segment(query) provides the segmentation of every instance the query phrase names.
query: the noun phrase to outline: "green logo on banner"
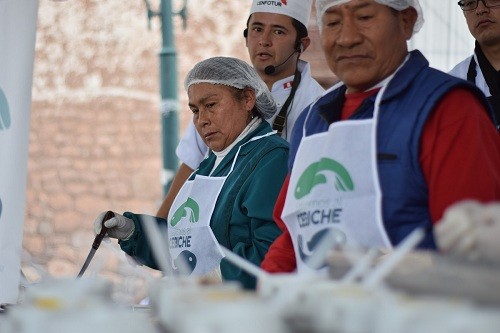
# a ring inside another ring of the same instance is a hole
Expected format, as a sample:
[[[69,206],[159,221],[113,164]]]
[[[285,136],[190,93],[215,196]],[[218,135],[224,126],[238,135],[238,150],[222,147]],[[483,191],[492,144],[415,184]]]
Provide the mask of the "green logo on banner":
[[[170,224],[173,228],[177,223],[181,221],[181,219],[185,217],[189,214],[189,220],[192,224],[193,223],[197,222],[199,219],[199,206],[196,201],[191,198],[188,197],[185,203],[184,203],[176,210],[171,219]]]
[[[327,179],[323,172],[327,170],[334,172],[335,177],[335,188],[339,191],[351,191],[355,188],[353,182],[349,173],[343,165],[332,159],[326,158],[322,158],[317,162],[313,163],[307,167],[299,178],[294,194],[297,199],[300,199],[309,194],[316,185],[327,183]]]
[[[0,89],[0,130],[5,130],[9,128],[11,123],[10,112],[8,102],[6,97],[2,89]]]

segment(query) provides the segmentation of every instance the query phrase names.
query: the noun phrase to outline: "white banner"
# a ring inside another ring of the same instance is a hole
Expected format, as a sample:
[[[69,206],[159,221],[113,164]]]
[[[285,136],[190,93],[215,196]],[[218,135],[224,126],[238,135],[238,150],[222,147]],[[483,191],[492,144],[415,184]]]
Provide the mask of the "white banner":
[[[20,276],[20,264],[25,208],[25,200],[31,104],[31,95],[37,18],[38,10],[38,0],[0,0],[0,303],[15,304],[18,299]]]

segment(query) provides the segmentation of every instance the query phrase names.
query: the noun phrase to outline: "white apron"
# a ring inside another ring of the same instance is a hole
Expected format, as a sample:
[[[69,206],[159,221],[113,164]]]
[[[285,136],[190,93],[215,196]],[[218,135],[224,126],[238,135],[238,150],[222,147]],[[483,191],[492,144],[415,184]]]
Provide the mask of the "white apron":
[[[299,146],[290,178],[290,182],[282,215],[292,238],[299,273],[308,273],[312,272],[326,274],[327,270],[324,264],[319,267],[313,267],[308,261],[322,237],[328,233],[333,236],[338,245],[348,245],[370,247],[391,247],[381,216],[381,193],[378,179],[376,153],[376,131],[378,111],[381,97],[385,88],[379,91],[375,104],[374,118],[363,120],[346,120],[331,124],[328,131],[303,138]]]
[[[234,158],[230,171],[226,176],[218,177],[195,175],[194,179],[186,181],[176,197],[169,212],[168,219],[168,236],[170,255],[174,272],[184,275],[202,276],[212,271],[218,267],[224,254],[210,226],[210,221],[219,195],[226,180],[232,172],[241,148],[248,143],[273,134],[275,132],[270,132],[264,135],[252,138],[246,143],[240,146]]]

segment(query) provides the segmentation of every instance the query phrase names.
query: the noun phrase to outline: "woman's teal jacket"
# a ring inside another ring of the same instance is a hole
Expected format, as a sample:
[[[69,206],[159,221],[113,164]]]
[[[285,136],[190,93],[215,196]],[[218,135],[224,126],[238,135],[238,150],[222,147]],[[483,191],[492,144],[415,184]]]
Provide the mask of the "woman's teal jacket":
[[[271,135],[249,143],[251,138],[263,135],[271,131],[271,126],[264,120],[256,129],[237,144],[221,162],[214,171],[212,176],[220,177],[228,174],[239,147],[245,144],[240,151],[233,171],[227,179],[220,193],[212,216],[210,225],[218,242],[238,255],[259,266],[272,242],[281,232],[273,220],[273,210],[275,202],[287,173],[288,150],[288,143],[276,135]],[[128,241],[120,241],[121,248],[140,262],[153,268],[158,268],[140,222],[142,216],[127,212],[125,216],[133,219],[137,229]],[[221,265],[221,272],[224,280],[240,281],[245,288],[255,288],[256,279],[223,258]],[[214,165],[216,157],[212,152],[201,164],[195,174],[208,176]],[[167,220],[160,218],[156,218],[157,222],[166,226]]]

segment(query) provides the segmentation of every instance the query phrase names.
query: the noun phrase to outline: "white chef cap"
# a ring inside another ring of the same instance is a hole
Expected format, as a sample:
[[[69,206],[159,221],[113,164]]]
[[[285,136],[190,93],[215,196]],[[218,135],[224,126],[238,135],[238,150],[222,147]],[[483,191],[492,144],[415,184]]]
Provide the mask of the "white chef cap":
[[[417,12],[418,16],[413,30],[413,34],[417,33],[421,28],[424,22],[423,13],[420,5],[418,0],[374,0],[374,1],[392,8],[399,11],[403,10],[409,7],[413,7]],[[346,3],[352,0],[316,0],[317,18],[317,22],[319,26],[321,26],[322,18],[328,8]]]
[[[242,60],[230,57],[212,57],[198,63],[190,70],[186,76],[184,84],[186,92],[192,84],[206,83],[225,85],[239,89],[250,88],[255,91],[256,99],[256,109],[264,119],[268,119],[276,113],[277,108],[274,100],[268,88],[257,73],[254,68]]]
[[[257,12],[280,14],[288,16],[297,20],[303,24],[307,28],[310,16],[312,4],[312,0],[253,0],[250,12],[250,15]]]

